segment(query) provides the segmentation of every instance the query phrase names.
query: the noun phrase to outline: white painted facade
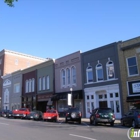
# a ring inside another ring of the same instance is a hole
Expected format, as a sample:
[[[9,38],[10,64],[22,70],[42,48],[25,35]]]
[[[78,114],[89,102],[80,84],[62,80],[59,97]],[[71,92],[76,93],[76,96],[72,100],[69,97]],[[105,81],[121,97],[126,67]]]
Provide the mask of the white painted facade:
[[[110,85],[95,87],[86,88],[84,89],[85,95],[85,103],[86,111],[85,109],[86,113],[86,118],[89,118],[90,117],[90,113],[88,112],[92,112],[92,110],[100,106],[99,104],[102,102],[106,102],[107,103],[107,107],[109,107],[113,109],[114,111],[115,117],[118,119],[122,118],[121,117],[121,109],[120,96],[119,85],[117,84],[112,84],[114,85]]]

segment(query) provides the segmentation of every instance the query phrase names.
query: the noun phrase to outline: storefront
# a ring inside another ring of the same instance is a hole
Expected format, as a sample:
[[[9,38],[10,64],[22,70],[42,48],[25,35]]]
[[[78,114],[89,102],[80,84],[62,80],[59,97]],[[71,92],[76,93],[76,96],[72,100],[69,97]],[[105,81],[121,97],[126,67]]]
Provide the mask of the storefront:
[[[112,108],[113,112],[114,110],[115,117],[119,119],[120,117],[121,119],[121,113],[120,98],[119,85],[117,84],[113,84],[115,85],[109,85],[105,86],[95,87],[85,88],[84,93],[85,91],[85,101],[86,113],[86,117],[89,118],[90,114],[91,111],[92,113],[92,110],[98,107],[108,107]]]
[[[56,108],[58,111],[61,117],[63,117],[69,106],[68,105],[67,96],[69,92],[64,92],[66,93],[56,93],[52,98],[53,101],[56,102]],[[75,107],[76,107],[83,112],[83,101],[82,90],[78,90],[80,91],[73,91],[72,94],[72,106]]]
[[[138,81],[129,81],[127,84],[128,90],[128,94],[127,99],[126,99],[129,104],[129,109],[132,109],[134,107],[139,107],[140,109],[140,80],[136,80]]]

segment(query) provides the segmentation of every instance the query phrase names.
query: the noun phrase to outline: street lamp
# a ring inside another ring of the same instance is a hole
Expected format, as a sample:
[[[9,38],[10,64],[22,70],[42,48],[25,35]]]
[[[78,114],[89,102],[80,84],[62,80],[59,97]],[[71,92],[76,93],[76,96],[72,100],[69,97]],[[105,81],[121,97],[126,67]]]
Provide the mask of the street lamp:
[[[72,87],[70,88],[71,94],[71,102],[73,108],[73,98],[72,94],[73,88]]]

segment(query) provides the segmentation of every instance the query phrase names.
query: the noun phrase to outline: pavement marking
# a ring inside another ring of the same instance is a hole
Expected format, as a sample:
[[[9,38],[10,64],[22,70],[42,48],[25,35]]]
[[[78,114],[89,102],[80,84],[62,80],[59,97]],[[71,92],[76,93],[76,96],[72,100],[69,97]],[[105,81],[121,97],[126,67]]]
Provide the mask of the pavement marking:
[[[70,134],[68,135],[78,137],[85,139],[94,140],[98,140],[96,139],[91,138],[78,135]]]
[[[8,125],[10,124],[4,123],[0,123],[0,124],[4,125]]]

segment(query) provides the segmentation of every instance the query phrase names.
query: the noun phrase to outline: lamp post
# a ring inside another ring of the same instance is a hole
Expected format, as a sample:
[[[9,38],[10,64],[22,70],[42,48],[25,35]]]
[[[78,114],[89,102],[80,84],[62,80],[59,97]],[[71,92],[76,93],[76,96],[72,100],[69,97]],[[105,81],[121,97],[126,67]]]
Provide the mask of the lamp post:
[[[72,87],[70,88],[71,94],[71,98],[72,108],[73,106],[73,98],[72,94],[73,88]]]

